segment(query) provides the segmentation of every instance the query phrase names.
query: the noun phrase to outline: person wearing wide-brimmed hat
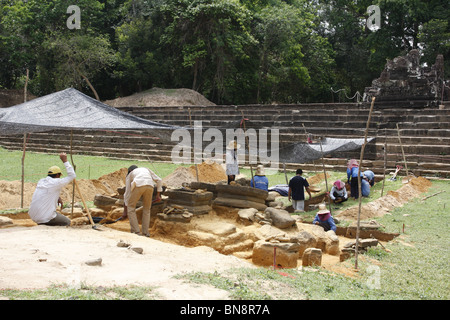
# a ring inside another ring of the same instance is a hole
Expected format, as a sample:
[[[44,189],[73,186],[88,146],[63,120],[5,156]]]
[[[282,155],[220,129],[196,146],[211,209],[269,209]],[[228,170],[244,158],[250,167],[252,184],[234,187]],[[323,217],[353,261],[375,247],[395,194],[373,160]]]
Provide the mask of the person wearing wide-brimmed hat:
[[[235,180],[236,176],[239,174],[238,157],[237,151],[240,147],[240,145],[235,140],[231,140],[228,144],[226,148],[226,174],[228,178],[228,184],[230,184],[230,182]]]
[[[335,203],[340,203],[344,202],[348,200],[348,194],[344,184],[341,180],[337,180],[333,185],[332,189],[330,191],[330,195],[329,193],[331,200]]]
[[[263,190],[268,191],[268,187],[269,183],[268,179],[265,175],[264,169],[263,165],[258,165],[255,175],[251,181],[250,185],[253,187]]]
[[[53,166],[48,169],[47,177],[39,180],[37,184],[35,192],[34,192],[28,213],[33,221],[38,224],[42,224],[52,226],[69,226],[71,223],[70,219],[56,211],[59,204],[62,208],[63,204],[60,195],[61,190],[68,184],[76,178],[75,171],[68,161],[66,153],[60,153],[59,157],[63,163],[66,169],[67,177],[61,178],[62,172],[58,166]]]
[[[313,224],[318,225],[324,228],[325,232],[331,230],[335,232],[336,232],[336,226],[333,217],[332,217],[330,212],[326,207],[325,203],[321,203],[320,205],[319,203],[319,210],[316,215],[313,221]]]

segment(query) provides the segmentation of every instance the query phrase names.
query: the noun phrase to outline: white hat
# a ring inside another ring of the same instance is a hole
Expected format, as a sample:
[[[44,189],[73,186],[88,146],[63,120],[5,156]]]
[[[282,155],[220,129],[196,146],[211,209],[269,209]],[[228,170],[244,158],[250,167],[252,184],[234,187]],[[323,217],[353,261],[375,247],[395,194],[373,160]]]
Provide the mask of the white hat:
[[[238,142],[234,140],[231,140],[228,144],[226,148],[229,149],[239,149],[241,147],[240,144],[236,143]]]
[[[319,212],[318,210],[317,214],[326,214],[330,212],[326,207],[327,206],[323,203],[319,204]]]
[[[258,165],[256,171],[255,175],[262,176],[266,175],[265,174],[263,165]]]

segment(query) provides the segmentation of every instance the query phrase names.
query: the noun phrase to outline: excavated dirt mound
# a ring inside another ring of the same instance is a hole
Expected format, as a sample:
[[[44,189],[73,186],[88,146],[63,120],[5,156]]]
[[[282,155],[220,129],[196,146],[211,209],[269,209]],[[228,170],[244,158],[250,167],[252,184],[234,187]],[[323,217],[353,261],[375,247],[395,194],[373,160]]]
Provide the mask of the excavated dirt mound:
[[[211,106],[215,104],[207,99],[202,95],[194,90],[182,88],[183,89],[169,89],[154,88],[125,97],[121,97],[111,100],[104,101],[104,103],[114,107],[144,106]]]
[[[396,191],[390,191],[384,196],[362,206],[361,211],[360,219],[364,220],[385,215],[386,214],[396,207],[400,207],[405,203],[418,196],[422,193],[428,190],[431,185],[431,182],[425,178],[421,177],[413,178],[406,184]],[[356,220],[358,215],[359,207],[355,206],[342,211],[336,216],[343,220]]]
[[[183,183],[188,183],[192,182],[197,181],[197,171],[198,173],[198,180],[202,182],[209,183],[215,183],[220,181],[227,180],[227,177],[225,171],[221,165],[217,163],[212,161],[210,162],[206,161],[196,166],[194,165],[190,167],[179,167],[173,172],[162,180],[164,184],[169,187],[178,188],[182,187]]]

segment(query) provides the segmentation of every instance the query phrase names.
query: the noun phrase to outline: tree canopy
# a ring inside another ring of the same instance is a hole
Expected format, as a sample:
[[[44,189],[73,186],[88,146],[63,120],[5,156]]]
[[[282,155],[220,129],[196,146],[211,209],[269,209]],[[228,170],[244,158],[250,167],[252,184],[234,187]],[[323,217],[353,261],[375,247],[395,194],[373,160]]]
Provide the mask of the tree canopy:
[[[170,88],[192,88],[217,104],[329,102],[334,98],[332,90],[343,89],[352,96],[357,92],[362,93],[381,72],[387,60],[406,53],[412,49],[419,49],[422,63],[433,64],[438,53],[444,56],[446,79],[450,73],[450,6],[448,1],[438,0],[330,0],[111,0],[78,0],[79,18],[67,9],[75,3],[68,0],[0,0],[0,88],[23,88],[27,68],[30,74],[28,89],[36,95],[43,95],[72,86],[91,96],[106,100],[155,87]],[[370,15],[367,8],[374,4],[380,8],[380,26],[374,31],[366,23]],[[68,18],[80,20],[80,28],[68,28]]]

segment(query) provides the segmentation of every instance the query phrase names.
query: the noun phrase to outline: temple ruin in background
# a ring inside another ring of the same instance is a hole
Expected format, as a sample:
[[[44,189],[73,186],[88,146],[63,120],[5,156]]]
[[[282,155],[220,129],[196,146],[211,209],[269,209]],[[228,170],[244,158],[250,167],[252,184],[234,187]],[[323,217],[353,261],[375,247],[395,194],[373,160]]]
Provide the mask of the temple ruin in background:
[[[428,101],[430,105],[438,105],[444,100],[448,100],[449,90],[445,87],[444,76],[444,60],[443,55],[437,55],[435,63],[431,66],[420,66],[420,54],[418,50],[412,50],[405,56],[401,56],[397,57],[392,60],[388,60],[379,78],[372,81],[372,87],[365,87],[364,97],[364,101],[370,101],[372,97],[376,97],[376,102],[387,101]]]

